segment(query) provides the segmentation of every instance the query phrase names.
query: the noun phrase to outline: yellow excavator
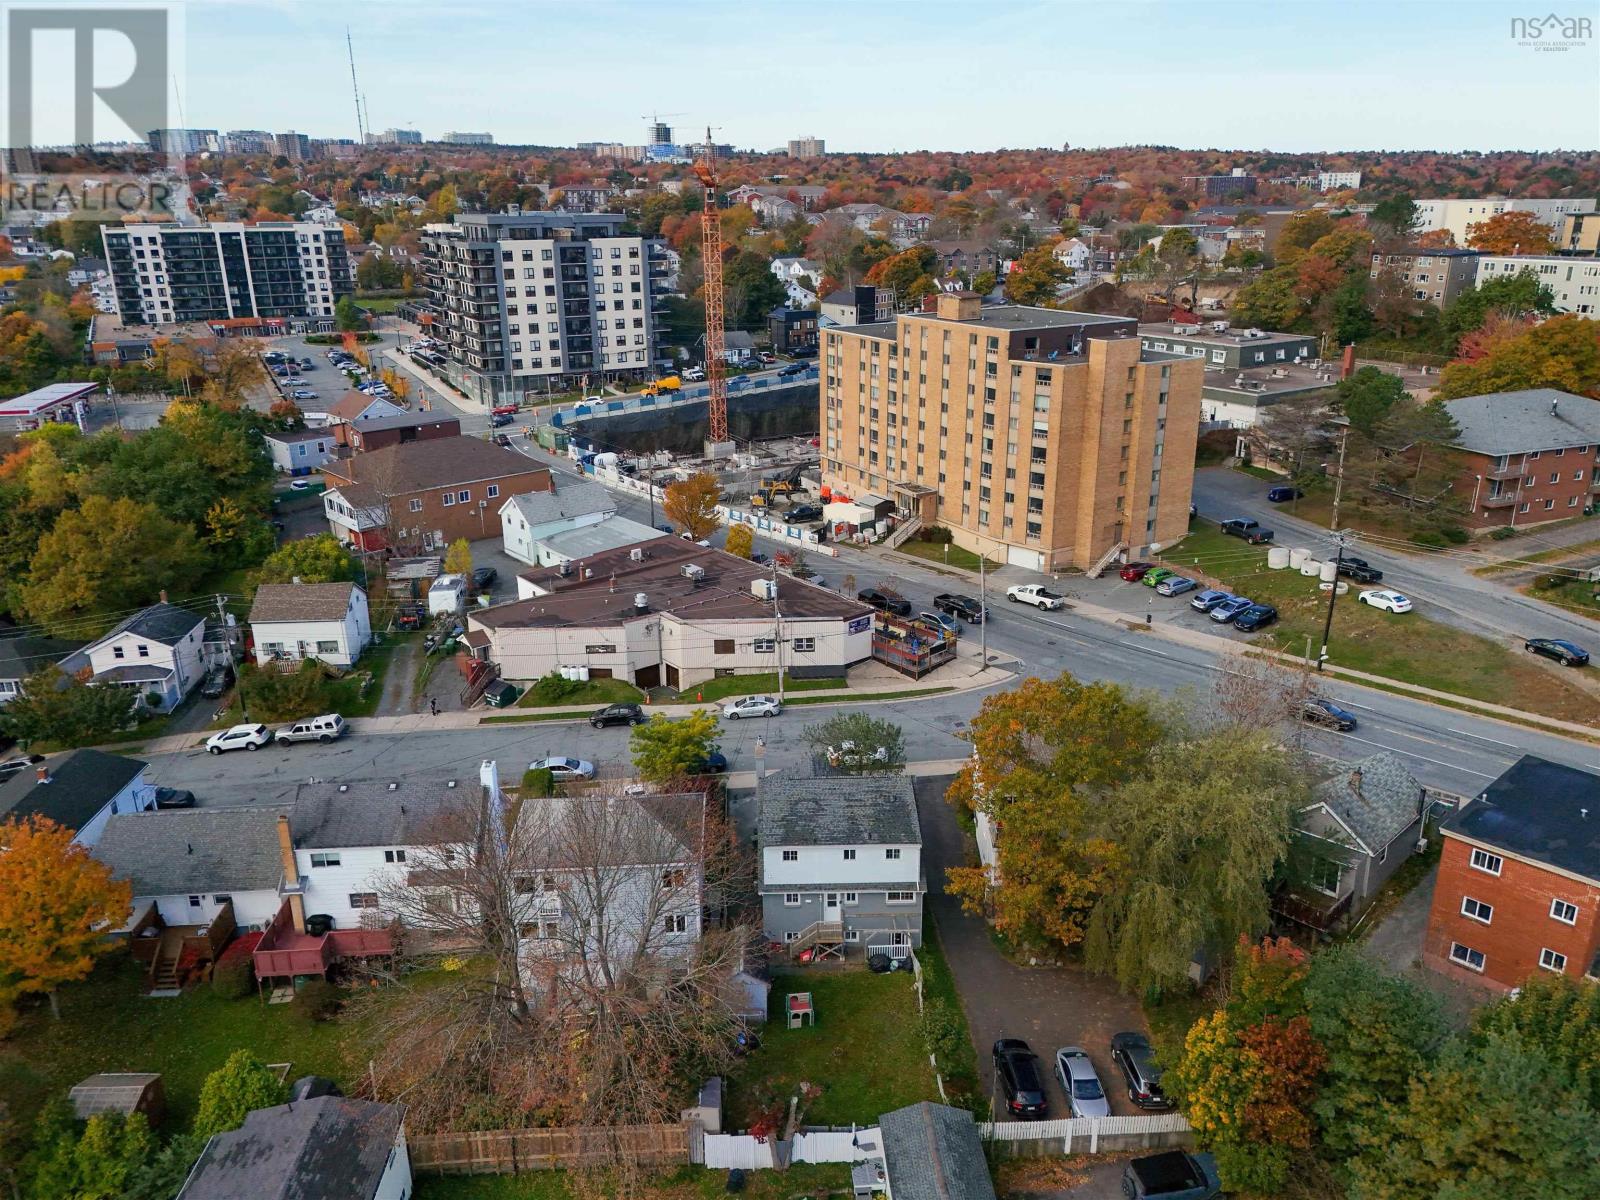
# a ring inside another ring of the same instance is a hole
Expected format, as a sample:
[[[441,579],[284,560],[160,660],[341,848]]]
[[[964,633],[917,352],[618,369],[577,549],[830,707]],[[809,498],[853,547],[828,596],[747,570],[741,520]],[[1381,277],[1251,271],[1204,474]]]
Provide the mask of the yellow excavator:
[[[778,497],[792,497],[803,490],[792,481],[773,481],[769,480],[760,482],[757,489],[750,497],[750,505],[754,508],[771,507]]]

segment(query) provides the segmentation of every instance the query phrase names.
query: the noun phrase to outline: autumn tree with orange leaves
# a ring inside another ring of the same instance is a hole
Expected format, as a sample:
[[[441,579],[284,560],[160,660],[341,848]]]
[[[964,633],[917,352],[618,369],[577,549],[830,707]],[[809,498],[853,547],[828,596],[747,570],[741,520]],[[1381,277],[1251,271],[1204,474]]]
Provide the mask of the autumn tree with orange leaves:
[[[1551,229],[1533,213],[1525,211],[1507,211],[1495,215],[1482,222],[1469,224],[1467,228],[1467,247],[1491,254],[1547,254],[1556,250]]]
[[[92,970],[96,957],[113,947],[105,930],[120,927],[127,917],[131,895],[128,883],[112,879],[110,869],[73,841],[73,832],[46,818],[36,815],[0,826],[0,1036],[9,1030],[15,1019],[13,1004],[29,993],[47,995],[53,1015],[60,1018],[58,991],[60,985],[84,980]]]

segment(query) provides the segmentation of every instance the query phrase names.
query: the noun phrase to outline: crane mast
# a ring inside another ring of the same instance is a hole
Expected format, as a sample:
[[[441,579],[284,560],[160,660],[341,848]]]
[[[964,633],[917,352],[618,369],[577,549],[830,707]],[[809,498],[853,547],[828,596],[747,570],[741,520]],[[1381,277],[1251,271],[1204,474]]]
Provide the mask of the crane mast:
[[[704,285],[706,374],[708,383],[708,456],[725,453],[729,438],[727,408],[722,240],[716,190],[715,151],[708,126],[703,156],[694,166],[695,173],[703,187],[702,238]]]

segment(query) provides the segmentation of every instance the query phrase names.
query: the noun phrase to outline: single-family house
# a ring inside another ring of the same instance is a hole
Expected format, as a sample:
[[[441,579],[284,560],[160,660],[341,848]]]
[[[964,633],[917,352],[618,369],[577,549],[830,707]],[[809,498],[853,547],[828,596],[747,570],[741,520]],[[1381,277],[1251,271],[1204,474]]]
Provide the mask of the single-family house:
[[[782,773],[763,781],[757,824],[763,927],[767,940],[785,943],[793,954],[806,950],[875,953],[900,957],[921,943],[922,915],[926,882],[921,863],[921,836],[911,778],[900,773],[811,779]]]
[[[75,669],[80,662],[87,663],[95,683],[108,684],[137,691],[149,707],[164,713],[179,705],[203,679],[206,670],[205,617],[162,601],[123,620],[106,634],[67,659],[63,669]]]
[[[249,616],[257,665],[275,661],[315,658],[334,666],[347,667],[355,663],[372,637],[366,590],[351,581],[313,583],[263,584],[258,588]]]
[[[500,510],[503,544],[507,555],[534,566],[552,566],[665,537],[661,530],[618,516],[616,503],[606,488],[594,482],[563,483],[557,490],[511,497]]]
[[[764,226],[772,227],[784,225],[801,215],[802,209],[800,205],[783,197],[771,196],[758,196],[750,201],[750,206]]]
[[[249,1112],[240,1129],[212,1135],[178,1195],[178,1200],[242,1200],[246,1197],[280,1200],[409,1200],[413,1186],[402,1106],[336,1096],[321,1096]]]
[[[41,815],[74,832],[74,842],[93,849],[101,839],[108,824],[115,816],[147,812],[155,806],[155,789],[144,780],[145,761],[91,749],[77,749],[62,757],[16,773],[0,785],[0,821]]]
[[[279,471],[297,475],[308,473],[320,467],[335,456],[335,438],[329,429],[305,429],[290,431],[276,431],[265,433],[263,439],[270,459]]]
[[[371,421],[405,415],[407,410],[400,405],[352,388],[327,409],[330,419],[336,424],[360,424]]]
[[[0,705],[8,703],[20,693],[27,677],[46,667],[58,664],[76,653],[82,646],[81,642],[27,635],[0,636]]]
[[[1078,238],[1072,237],[1058,243],[1052,256],[1072,273],[1074,282],[1084,282],[1090,277],[1093,257],[1090,247]]]
[[[1293,855],[1295,880],[1273,899],[1274,912],[1282,919],[1318,932],[1330,932],[1357,917],[1385,883],[1415,850],[1422,833],[1426,804],[1423,788],[1394,753],[1380,752],[1339,770],[1318,784],[1315,801],[1299,814]]]
[[[797,281],[801,282],[820,280],[823,272],[820,264],[813,260],[796,256],[779,256],[771,262],[770,269],[776,278],[785,283]]]
[[[995,1200],[996,1194],[974,1118],[967,1110],[930,1102],[923,1102],[881,1115],[878,1130],[883,1159],[885,1194],[890,1200]]]

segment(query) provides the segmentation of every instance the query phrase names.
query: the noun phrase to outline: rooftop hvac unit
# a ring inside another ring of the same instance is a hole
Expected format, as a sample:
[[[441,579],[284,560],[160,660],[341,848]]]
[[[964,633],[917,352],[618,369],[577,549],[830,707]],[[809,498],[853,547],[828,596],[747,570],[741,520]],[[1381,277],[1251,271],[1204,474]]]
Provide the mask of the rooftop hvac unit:
[[[630,550],[629,555],[631,561],[636,562],[640,562],[644,561],[645,555],[645,551],[640,547],[635,547]]]
[[[705,570],[701,565],[693,563],[685,564],[681,567],[681,574],[686,577],[696,582],[703,580],[705,576]]]
[[[750,586],[752,594],[758,599],[769,602],[775,599],[777,594],[777,584],[775,580],[763,576],[752,580]]]
[[[648,611],[649,606],[647,593],[639,592],[634,595],[634,607],[640,612]]]
[[[559,575],[564,576],[570,576],[574,567],[570,560],[563,560],[557,564],[556,570]]]
[[[1219,320],[1211,323],[1211,327],[1213,331],[1218,333],[1225,332],[1229,329],[1229,322]]]

